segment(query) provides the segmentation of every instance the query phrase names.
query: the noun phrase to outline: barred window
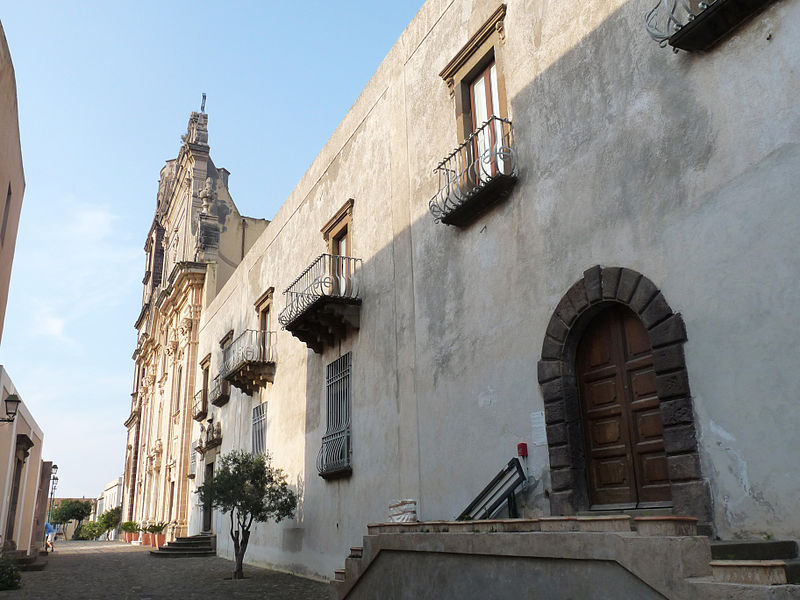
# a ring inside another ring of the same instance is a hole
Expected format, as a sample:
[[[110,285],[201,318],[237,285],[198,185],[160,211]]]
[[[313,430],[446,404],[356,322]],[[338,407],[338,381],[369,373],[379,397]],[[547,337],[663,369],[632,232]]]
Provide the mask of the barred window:
[[[196,474],[196,470],[197,456],[196,450],[197,446],[197,442],[192,442],[190,459],[189,472],[188,476],[191,478],[194,478]]]
[[[352,353],[347,353],[327,366],[326,387],[326,431],[322,441],[322,445],[317,461],[317,467],[321,476],[325,478],[347,475],[352,472],[351,463],[351,377]]]
[[[252,434],[252,454],[265,454],[266,450],[266,434],[267,422],[266,411],[267,405],[265,403],[257,405],[253,409]]]

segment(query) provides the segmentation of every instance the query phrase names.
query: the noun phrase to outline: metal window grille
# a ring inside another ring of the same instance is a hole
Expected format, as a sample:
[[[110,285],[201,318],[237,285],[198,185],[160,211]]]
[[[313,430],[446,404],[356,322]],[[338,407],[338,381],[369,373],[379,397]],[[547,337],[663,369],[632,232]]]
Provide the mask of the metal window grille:
[[[252,450],[253,454],[265,454],[266,450],[266,431],[267,425],[266,408],[267,404],[260,404],[253,408],[252,435]]]
[[[189,470],[189,474],[193,476],[196,474],[196,454],[197,442],[193,442],[191,448],[191,452]]]
[[[317,463],[318,470],[322,474],[349,471],[351,467],[351,439],[350,435],[351,413],[351,377],[352,353],[347,353],[327,366],[326,389],[326,429]]]

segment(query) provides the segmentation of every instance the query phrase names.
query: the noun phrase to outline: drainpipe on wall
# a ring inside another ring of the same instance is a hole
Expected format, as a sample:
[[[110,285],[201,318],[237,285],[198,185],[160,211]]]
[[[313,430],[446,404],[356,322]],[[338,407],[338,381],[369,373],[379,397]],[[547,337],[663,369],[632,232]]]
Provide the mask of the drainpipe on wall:
[[[241,253],[241,261],[244,257],[245,253],[245,240],[247,224],[246,220],[243,217],[242,222],[242,230]]]

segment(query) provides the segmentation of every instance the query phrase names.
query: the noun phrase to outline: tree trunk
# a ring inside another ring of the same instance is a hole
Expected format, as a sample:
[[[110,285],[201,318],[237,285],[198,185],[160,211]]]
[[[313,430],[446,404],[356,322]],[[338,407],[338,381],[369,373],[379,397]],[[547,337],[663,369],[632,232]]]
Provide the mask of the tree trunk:
[[[242,536],[241,543],[235,544],[235,570],[233,578],[236,579],[243,579],[243,559],[248,545],[250,533],[249,529],[243,529],[241,532]]]

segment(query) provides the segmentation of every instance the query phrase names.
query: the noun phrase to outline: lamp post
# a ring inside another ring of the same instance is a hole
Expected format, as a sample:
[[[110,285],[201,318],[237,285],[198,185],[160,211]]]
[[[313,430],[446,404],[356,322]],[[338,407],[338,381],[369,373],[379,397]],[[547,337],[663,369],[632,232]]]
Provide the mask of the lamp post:
[[[54,493],[58,482],[58,478],[56,474],[58,470],[58,466],[55,464],[53,464],[51,470],[51,485],[50,496],[47,521],[50,522],[52,510],[53,509]]]
[[[0,422],[14,422],[21,401],[20,397],[16,394],[11,394],[6,397],[5,402],[5,406],[6,418],[0,418]]]

